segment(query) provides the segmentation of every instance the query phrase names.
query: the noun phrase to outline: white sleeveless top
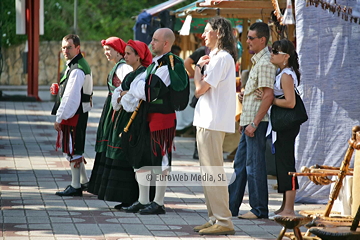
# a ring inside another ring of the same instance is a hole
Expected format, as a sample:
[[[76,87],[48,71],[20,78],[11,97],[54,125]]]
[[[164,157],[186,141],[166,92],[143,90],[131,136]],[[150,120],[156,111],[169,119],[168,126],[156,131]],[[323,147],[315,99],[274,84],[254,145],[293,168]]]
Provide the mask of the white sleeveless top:
[[[280,96],[284,94],[283,90],[281,87],[281,78],[283,73],[285,73],[289,75],[293,78],[295,88],[296,87],[298,86],[298,80],[295,72],[290,68],[284,68],[279,74],[280,69],[277,70],[277,74],[275,78],[274,89],[274,95],[276,96]]]
[[[277,74],[275,78],[274,89],[274,94],[275,96],[279,96],[284,95],[283,89],[281,87],[281,78],[283,73],[285,73],[289,75],[293,78],[294,83],[294,87],[298,87],[298,80],[295,72],[290,68],[285,68],[280,72],[279,73],[280,69],[277,70]],[[272,131],[271,121],[269,120],[268,128],[267,131],[266,136],[268,136],[271,132],[272,136],[272,143],[276,143],[275,142],[277,138],[277,135],[275,131]],[[271,106],[268,110],[269,118],[270,119]]]

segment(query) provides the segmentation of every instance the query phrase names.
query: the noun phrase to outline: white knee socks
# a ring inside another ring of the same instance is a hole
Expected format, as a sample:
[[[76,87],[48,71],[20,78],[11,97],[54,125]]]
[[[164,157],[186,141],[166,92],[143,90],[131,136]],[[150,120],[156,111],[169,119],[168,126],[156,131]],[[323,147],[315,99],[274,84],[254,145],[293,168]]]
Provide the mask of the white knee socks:
[[[151,171],[147,171],[145,172],[136,172],[136,177],[138,182],[139,190],[139,196],[138,201],[142,204],[148,204],[149,202],[150,183],[149,179],[149,174],[151,174]],[[155,202],[160,205],[164,205],[164,198],[166,190],[166,182],[157,182],[155,190],[155,195],[154,202]]]
[[[150,181],[148,181],[147,176],[150,176],[147,174],[151,174],[150,170],[145,172],[136,172],[136,176],[138,184],[139,190],[139,196],[138,201],[142,204],[148,204],[149,202],[149,201]]]
[[[166,182],[161,182],[161,183],[156,185],[155,195],[154,202],[155,202],[160,205],[164,205],[164,198],[166,190]]]
[[[75,163],[76,162],[70,162],[71,169],[72,175],[72,179],[71,186],[76,189],[80,188],[81,187],[80,180],[80,169],[79,167],[77,168],[74,167]]]
[[[83,184],[87,183],[89,181],[87,175],[84,162],[81,162],[80,165],[80,183]]]

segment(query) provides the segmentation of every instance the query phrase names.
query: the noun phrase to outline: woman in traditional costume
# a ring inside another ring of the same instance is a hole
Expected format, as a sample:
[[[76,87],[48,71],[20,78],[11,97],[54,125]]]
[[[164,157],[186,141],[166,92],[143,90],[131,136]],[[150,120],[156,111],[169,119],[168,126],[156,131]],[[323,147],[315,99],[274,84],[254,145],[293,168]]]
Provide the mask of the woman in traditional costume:
[[[119,99],[130,89],[130,84],[137,76],[145,71],[147,66],[152,63],[152,57],[150,51],[145,43],[138,41],[129,40],[126,46],[124,58],[127,64],[131,66],[133,71],[127,75],[119,87],[115,90],[111,101],[114,110],[118,112],[111,130],[110,131],[107,146],[106,156],[107,158],[100,188],[99,196],[103,197],[103,200],[121,202],[121,204],[116,205],[115,208],[120,210],[124,207],[130,206],[138,197],[138,185],[136,180],[134,171],[131,165],[128,161],[124,152],[120,135],[124,130],[130,119],[132,112],[128,112],[124,110]]]
[[[94,166],[92,172],[87,191],[96,195],[98,195],[106,160],[106,150],[108,142],[109,133],[112,128],[117,112],[113,110],[111,103],[111,97],[117,87],[119,87],[126,75],[133,70],[131,66],[127,65],[124,58],[126,43],[122,39],[115,37],[111,37],[101,41],[107,60],[113,62],[115,65],[107,76],[108,95],[106,99],[98,126],[96,143],[95,148],[96,153]]]

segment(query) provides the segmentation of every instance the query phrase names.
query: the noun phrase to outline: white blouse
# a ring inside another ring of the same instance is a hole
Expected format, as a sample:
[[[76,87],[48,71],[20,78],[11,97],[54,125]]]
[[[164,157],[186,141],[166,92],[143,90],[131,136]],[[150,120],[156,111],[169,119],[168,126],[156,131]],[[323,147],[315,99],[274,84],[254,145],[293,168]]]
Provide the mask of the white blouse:
[[[284,95],[283,89],[281,87],[281,78],[284,73],[288,74],[289,75],[293,78],[294,83],[294,87],[298,87],[298,80],[295,72],[290,68],[285,68],[281,71],[280,69],[277,70],[277,74],[275,78],[274,87],[274,94],[275,96],[279,96]],[[272,131],[271,120],[270,122],[271,116],[270,117],[271,110],[271,106],[268,111],[269,116],[269,120],[268,127],[266,135],[267,137],[271,132],[272,136],[272,143],[276,142],[277,136],[275,131]]]
[[[281,78],[284,73],[288,74],[289,75],[293,78],[295,88],[296,87],[298,86],[298,80],[295,72],[290,68],[285,68],[280,72],[279,73],[280,69],[277,70],[277,74],[275,78],[274,89],[274,94],[275,96],[279,96],[284,95],[283,89],[281,87]]]

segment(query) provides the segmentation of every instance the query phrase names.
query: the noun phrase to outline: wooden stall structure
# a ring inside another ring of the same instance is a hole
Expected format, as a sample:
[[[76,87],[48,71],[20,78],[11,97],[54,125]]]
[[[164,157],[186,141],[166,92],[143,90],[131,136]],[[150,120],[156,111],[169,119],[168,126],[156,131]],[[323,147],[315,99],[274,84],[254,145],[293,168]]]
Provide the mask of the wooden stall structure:
[[[183,18],[189,15],[194,19],[200,18],[204,19],[208,19],[215,16],[221,16],[230,19],[238,19],[242,21],[242,27],[243,31],[240,41],[244,49],[241,61],[241,70],[249,69],[251,56],[247,50],[247,32],[250,25],[260,19],[264,22],[269,24],[273,29],[275,27],[272,18],[272,13],[276,8],[279,11],[286,8],[286,0],[260,0],[242,1],[238,0],[232,1],[222,0],[207,0],[205,1],[196,1],[195,4],[183,8],[180,10],[175,11],[177,18]],[[272,36],[272,40],[277,40],[279,37],[276,30],[274,30]],[[289,26],[289,36],[294,36],[294,26]]]
[[[360,232],[356,230],[359,224],[359,221],[353,221],[360,219],[360,207],[358,208],[358,213],[354,218],[346,216],[339,216],[338,213],[332,212],[333,205],[339,194],[339,192],[343,184],[343,180],[345,176],[350,175],[350,176],[354,175],[354,169],[349,168],[351,159],[355,150],[360,150],[360,126],[353,126],[351,137],[348,141],[348,148],[340,167],[326,166],[313,166],[309,168],[305,167],[302,168],[302,172],[289,172],[289,175],[295,176],[306,176],[313,182],[318,185],[326,185],[334,182],[328,176],[337,176],[335,184],[329,197],[328,203],[326,206],[325,210],[307,211],[300,211],[300,214],[304,216],[313,218],[312,222],[308,231],[303,235],[309,239],[319,239],[317,238],[311,238],[310,235],[312,233],[318,236],[326,234],[330,237],[326,239],[360,239]],[[328,231],[328,229],[336,229],[336,231]],[[295,220],[294,219],[290,219],[289,223]],[[348,229],[351,225],[353,230]],[[318,229],[319,226],[326,228],[323,228]],[[340,238],[335,238],[336,235]],[[349,238],[345,237],[349,235]]]
[[[328,203],[324,212],[323,211],[323,215],[326,219],[330,215],[334,202],[337,198],[339,194],[340,189],[342,186],[344,177],[348,175],[353,175],[353,169],[349,168],[351,159],[354,152],[354,150],[360,150],[360,126],[354,126],[352,129],[352,135],[348,142],[349,145],[343,160],[339,168],[330,166],[320,166],[315,168],[311,171],[304,172],[305,167],[301,173],[295,172],[289,172],[289,175],[295,176],[308,176],[310,180],[316,184],[320,184],[325,185],[331,183],[330,179],[326,178],[329,176],[337,176],[337,179],[330,195]]]

